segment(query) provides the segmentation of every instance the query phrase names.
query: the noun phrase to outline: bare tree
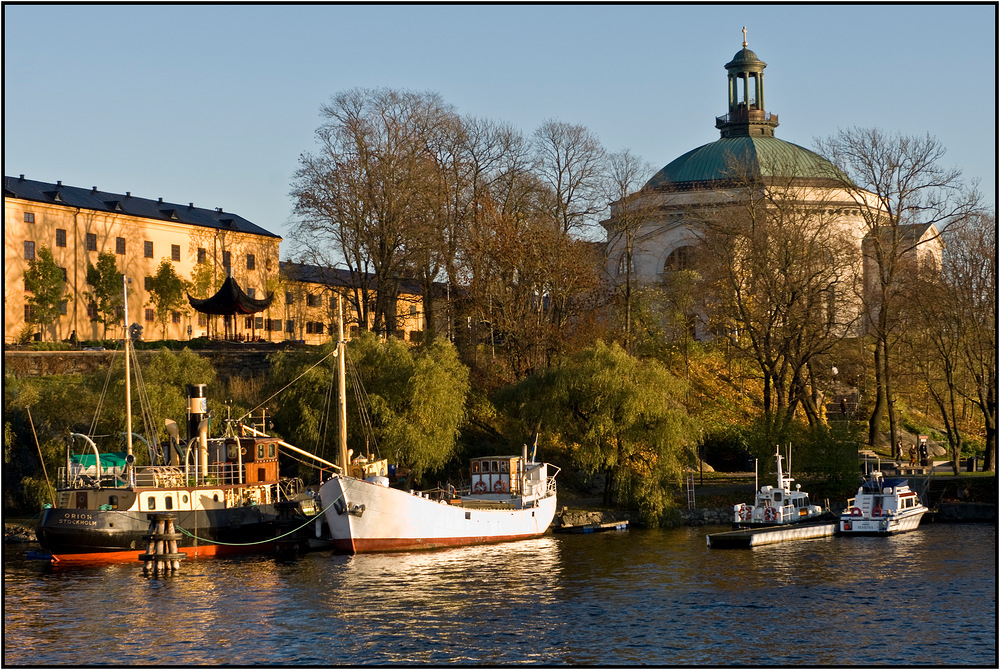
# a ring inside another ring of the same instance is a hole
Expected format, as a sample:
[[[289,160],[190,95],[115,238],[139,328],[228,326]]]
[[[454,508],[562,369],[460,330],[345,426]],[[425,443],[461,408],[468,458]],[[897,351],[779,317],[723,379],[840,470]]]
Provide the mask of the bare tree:
[[[610,259],[617,268],[617,276],[623,280],[617,284],[620,291],[623,317],[623,337],[625,352],[632,353],[633,293],[635,289],[636,280],[633,260],[637,241],[642,227],[654,219],[658,209],[650,193],[644,193],[640,189],[653,170],[651,165],[645,162],[626,149],[607,156],[606,197],[611,204],[611,213],[608,221],[602,222],[608,231],[608,251],[614,250],[618,259]]]
[[[583,126],[548,120],[534,134],[537,175],[549,186],[550,199],[546,208],[554,223],[563,233],[580,232],[590,219],[604,209],[603,193],[604,160],[605,152],[597,138]]]
[[[903,259],[931,238],[914,239],[907,234],[907,226],[934,226],[938,231],[951,222],[960,222],[978,208],[979,195],[974,187],[969,188],[961,181],[961,170],[941,167],[945,148],[933,137],[913,137],[886,133],[879,129],[850,128],[818,142],[819,148],[840,170],[841,183],[860,213],[866,230],[865,253],[873,268],[862,293],[869,335],[873,339],[876,392],[869,421],[868,443],[875,444],[880,433],[883,416],[888,412],[890,445],[897,442],[894,377],[894,352],[901,325],[899,317],[903,282]]]
[[[300,220],[292,233],[301,248],[309,250],[310,261],[329,266],[336,255],[343,259],[351,275],[355,289],[352,301],[363,325],[371,323],[378,333],[394,329],[394,310],[399,282],[413,259],[408,256],[423,243],[411,233],[428,219],[423,197],[435,165],[430,150],[435,132],[452,113],[437,94],[407,92],[388,89],[355,89],[337,94],[321,111],[327,120],[316,132],[320,147],[316,154],[302,154],[292,190]]]

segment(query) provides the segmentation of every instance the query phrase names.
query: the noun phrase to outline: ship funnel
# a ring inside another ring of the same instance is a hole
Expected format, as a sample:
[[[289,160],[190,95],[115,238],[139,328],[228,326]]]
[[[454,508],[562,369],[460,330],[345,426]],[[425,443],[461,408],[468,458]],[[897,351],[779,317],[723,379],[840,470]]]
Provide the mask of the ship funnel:
[[[187,428],[187,439],[190,440],[198,437],[199,430],[198,429],[199,425],[206,415],[208,411],[206,393],[207,385],[203,384],[192,384],[186,386],[188,397]]]

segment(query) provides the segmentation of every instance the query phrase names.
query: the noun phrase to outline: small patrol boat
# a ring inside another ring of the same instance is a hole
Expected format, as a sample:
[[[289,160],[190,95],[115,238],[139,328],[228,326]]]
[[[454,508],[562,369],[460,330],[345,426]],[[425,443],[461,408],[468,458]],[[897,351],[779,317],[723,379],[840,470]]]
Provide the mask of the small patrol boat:
[[[906,479],[896,478],[885,478],[881,471],[872,471],[858,489],[856,497],[847,500],[847,506],[841,515],[837,532],[844,535],[887,535],[911,531],[918,527],[923,516],[928,510],[921,502],[916,492],[911,490]]]
[[[764,485],[757,491],[754,504],[734,504],[733,527],[737,529],[777,526],[815,520],[823,514],[822,507],[810,503],[808,493],[801,491],[798,483],[793,491],[790,486],[794,479],[784,474],[782,465],[783,457],[776,447],[777,486]]]

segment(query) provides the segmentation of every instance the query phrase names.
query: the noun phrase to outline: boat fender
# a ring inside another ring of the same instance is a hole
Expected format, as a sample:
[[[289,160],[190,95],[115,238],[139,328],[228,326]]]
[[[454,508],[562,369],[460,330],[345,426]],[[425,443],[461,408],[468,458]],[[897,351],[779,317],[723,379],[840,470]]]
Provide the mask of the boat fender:
[[[494,485],[493,489],[495,493],[502,493],[506,490],[506,486],[502,480],[498,480]]]
[[[851,516],[857,517],[861,517],[862,516],[862,512],[860,508],[856,507],[852,507],[850,511]]]

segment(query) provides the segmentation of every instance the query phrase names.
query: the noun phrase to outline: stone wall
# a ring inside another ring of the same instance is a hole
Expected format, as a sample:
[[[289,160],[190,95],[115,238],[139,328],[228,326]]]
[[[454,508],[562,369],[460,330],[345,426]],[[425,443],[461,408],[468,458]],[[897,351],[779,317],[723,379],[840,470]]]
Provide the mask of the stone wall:
[[[107,370],[116,351],[4,351],[4,374],[11,374],[17,377],[25,377],[92,373],[96,371]],[[220,379],[261,376],[267,374],[270,368],[268,361],[271,350],[248,350],[226,351],[199,350],[193,352],[211,360]],[[159,351],[145,350],[136,352],[141,366]]]

